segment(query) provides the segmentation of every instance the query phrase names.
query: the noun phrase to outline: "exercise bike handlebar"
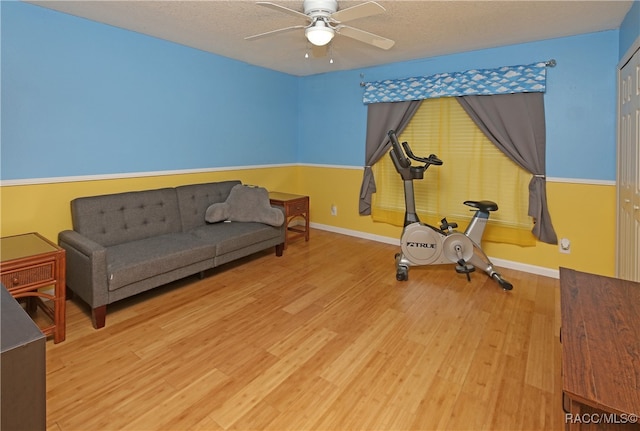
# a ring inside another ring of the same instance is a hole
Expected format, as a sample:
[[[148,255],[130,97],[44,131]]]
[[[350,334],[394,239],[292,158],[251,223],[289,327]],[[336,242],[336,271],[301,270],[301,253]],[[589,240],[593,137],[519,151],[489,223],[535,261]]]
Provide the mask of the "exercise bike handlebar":
[[[426,158],[418,157],[413,154],[409,145],[407,142],[403,142],[402,145],[408,157],[412,159],[423,163],[437,165],[442,165],[443,163],[435,154],[431,154]]]
[[[411,161],[407,158],[405,154],[402,150],[398,141],[396,134],[394,130],[390,130],[388,133],[392,146],[393,155],[394,155],[393,159],[400,165],[400,168],[407,168],[411,166]]]
[[[402,149],[394,130],[389,130],[388,135],[391,141],[393,151],[397,159],[403,168],[407,168],[411,165],[411,161],[408,159],[412,159],[425,164],[427,168],[429,165],[441,165],[444,163],[435,154],[431,154],[426,158],[415,156],[407,142],[402,142]]]

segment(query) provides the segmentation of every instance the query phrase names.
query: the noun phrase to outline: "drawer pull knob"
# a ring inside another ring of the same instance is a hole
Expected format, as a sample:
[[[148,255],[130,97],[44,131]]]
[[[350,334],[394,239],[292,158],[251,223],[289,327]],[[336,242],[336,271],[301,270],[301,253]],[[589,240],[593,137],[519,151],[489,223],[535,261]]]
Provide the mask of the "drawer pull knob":
[[[16,286],[20,284],[19,279],[18,277],[14,277],[13,276],[12,281],[13,286]]]

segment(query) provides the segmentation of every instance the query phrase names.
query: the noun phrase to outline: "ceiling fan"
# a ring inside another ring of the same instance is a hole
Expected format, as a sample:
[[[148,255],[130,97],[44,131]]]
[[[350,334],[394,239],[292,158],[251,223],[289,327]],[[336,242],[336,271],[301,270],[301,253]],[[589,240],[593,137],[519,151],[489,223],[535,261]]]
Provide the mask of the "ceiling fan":
[[[286,13],[305,20],[307,25],[296,25],[246,37],[245,40],[251,40],[299,29],[304,29],[308,41],[315,46],[326,46],[336,34],[348,37],[367,44],[386,50],[390,49],[395,44],[393,40],[343,24],[345,22],[379,14],[386,11],[382,6],[373,1],[367,2],[338,11],[338,0],[303,0],[303,13],[275,3],[259,1],[256,4]]]

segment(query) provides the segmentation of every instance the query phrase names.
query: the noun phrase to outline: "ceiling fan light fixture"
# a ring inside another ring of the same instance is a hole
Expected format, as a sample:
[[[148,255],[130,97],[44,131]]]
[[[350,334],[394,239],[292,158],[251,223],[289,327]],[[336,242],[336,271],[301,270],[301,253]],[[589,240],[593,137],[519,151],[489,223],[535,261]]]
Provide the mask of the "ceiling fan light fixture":
[[[334,29],[327,25],[324,20],[317,20],[316,22],[305,30],[305,34],[309,42],[317,46],[324,46],[328,44],[333,38],[335,33]]]

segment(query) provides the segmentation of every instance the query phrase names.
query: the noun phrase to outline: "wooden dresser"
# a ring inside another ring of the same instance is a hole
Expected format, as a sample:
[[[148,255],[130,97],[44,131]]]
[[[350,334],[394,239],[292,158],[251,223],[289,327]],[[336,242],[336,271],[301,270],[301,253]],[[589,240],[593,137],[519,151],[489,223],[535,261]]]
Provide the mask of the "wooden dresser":
[[[560,268],[562,368],[562,383],[566,430],[640,430],[638,419],[640,412],[640,283],[590,274],[569,269]]]
[[[4,286],[0,286],[0,343],[1,347],[0,356],[0,429],[9,431],[16,430],[34,431],[46,429],[46,338]]]

